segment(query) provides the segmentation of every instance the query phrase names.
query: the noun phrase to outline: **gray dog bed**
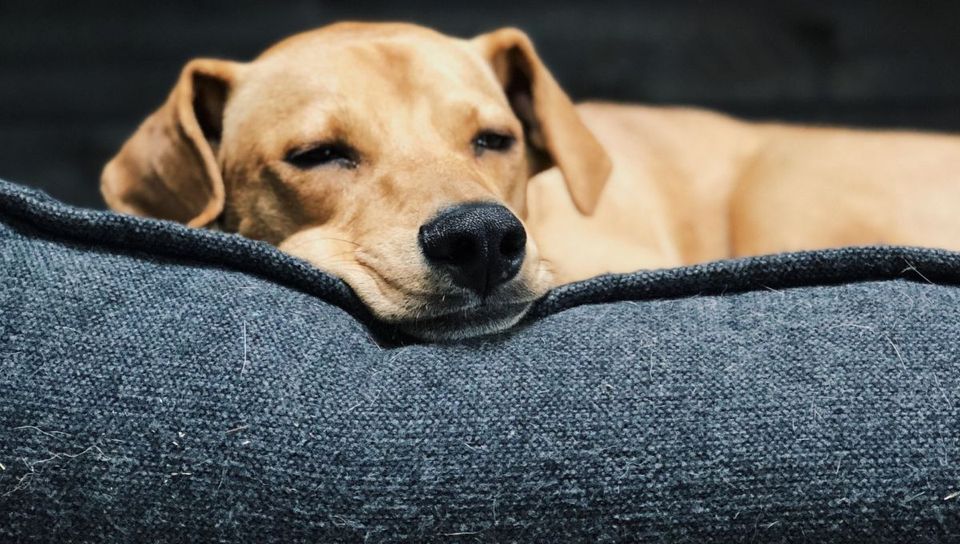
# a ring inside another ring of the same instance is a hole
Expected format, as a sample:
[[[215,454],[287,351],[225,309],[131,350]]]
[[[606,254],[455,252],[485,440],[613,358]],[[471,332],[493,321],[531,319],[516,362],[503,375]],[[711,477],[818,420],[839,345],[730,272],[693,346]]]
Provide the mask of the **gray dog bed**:
[[[594,279],[552,291],[521,327],[503,335],[450,345],[412,345],[373,321],[344,284],[264,244],[167,223],[70,208],[28,189],[0,184],[0,542],[134,542],[138,541],[319,542],[435,541],[440,542],[948,542],[960,538],[960,254],[905,248],[867,248],[784,255]]]

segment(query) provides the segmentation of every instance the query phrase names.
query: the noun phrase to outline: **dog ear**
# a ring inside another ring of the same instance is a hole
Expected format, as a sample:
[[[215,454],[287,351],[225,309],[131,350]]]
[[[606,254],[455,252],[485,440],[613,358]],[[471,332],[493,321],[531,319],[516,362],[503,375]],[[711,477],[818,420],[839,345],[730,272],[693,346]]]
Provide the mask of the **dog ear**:
[[[164,104],[144,121],[104,169],[101,178],[101,192],[108,206],[120,212],[173,220],[195,227],[205,226],[215,220],[224,209],[225,189],[216,155],[222,130],[223,110],[230,90],[241,66],[237,63],[207,59],[198,59],[190,62],[183,68],[178,81]]]
[[[514,28],[505,28],[477,37],[473,40],[492,67],[503,88],[515,113],[522,122],[528,139],[533,146],[547,153],[563,174],[573,201],[581,212],[588,215],[593,212],[612,167],[610,159],[603,147],[582,121],[570,99],[560,87],[538,56],[529,37],[523,32]]]

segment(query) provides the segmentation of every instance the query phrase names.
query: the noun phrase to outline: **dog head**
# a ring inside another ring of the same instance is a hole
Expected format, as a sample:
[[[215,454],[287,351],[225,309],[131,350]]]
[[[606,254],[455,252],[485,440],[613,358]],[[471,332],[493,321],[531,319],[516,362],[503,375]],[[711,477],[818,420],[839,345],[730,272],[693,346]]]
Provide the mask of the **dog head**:
[[[197,227],[211,225],[270,243],[344,279],[378,317],[424,339],[447,339],[485,334],[511,326],[551,284],[551,273],[523,225],[527,179],[540,170],[555,166],[563,172],[573,200],[584,214],[592,211],[610,168],[610,161],[521,31],[505,29],[464,41],[411,25],[344,23],[301,34],[280,42],[249,63],[201,59],[187,63],[166,103],[144,122],[102,173],[102,191],[107,204],[118,211],[179,221]]]

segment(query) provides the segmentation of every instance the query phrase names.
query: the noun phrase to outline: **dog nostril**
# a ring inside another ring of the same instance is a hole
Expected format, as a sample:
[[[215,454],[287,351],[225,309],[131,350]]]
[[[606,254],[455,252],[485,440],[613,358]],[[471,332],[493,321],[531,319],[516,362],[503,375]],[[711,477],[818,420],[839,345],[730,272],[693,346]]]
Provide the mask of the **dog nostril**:
[[[526,241],[526,237],[524,231],[521,229],[517,229],[509,232],[503,237],[500,243],[500,251],[503,256],[512,259],[520,256],[523,252]]]
[[[448,260],[454,263],[463,263],[468,262],[476,258],[480,252],[477,240],[471,236],[463,235],[456,237],[452,240],[447,254]]]

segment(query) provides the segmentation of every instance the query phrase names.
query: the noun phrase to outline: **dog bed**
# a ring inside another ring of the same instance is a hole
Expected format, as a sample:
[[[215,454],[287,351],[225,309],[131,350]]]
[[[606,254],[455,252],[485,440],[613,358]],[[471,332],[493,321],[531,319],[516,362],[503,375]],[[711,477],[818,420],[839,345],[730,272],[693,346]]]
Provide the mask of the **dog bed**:
[[[442,345],[411,344],[373,321],[343,283],[262,243],[167,223],[69,207],[11,183],[0,183],[0,542],[214,541],[219,542],[575,542],[946,542],[960,537],[960,254],[907,248],[861,248],[782,255],[599,278],[556,289],[540,302],[522,326],[498,336]]]

